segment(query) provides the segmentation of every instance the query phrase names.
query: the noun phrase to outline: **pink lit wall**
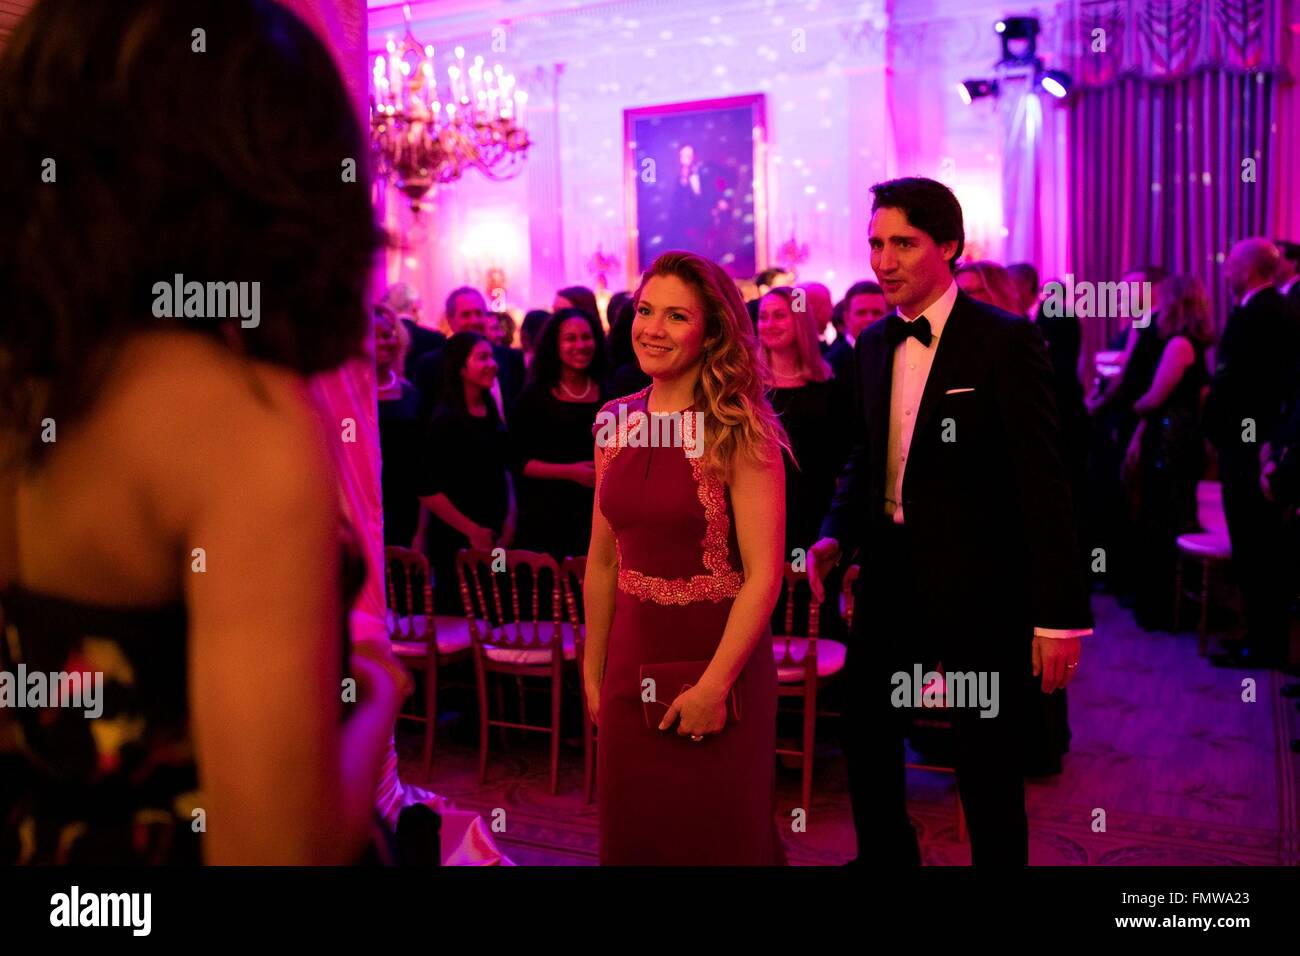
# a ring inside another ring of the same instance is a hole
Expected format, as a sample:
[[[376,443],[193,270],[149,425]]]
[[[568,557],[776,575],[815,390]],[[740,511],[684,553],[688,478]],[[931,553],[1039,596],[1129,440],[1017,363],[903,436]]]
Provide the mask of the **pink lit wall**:
[[[954,90],[961,79],[991,75],[1000,50],[992,24],[1006,12],[1033,13],[1044,19],[1043,50],[1056,4],[1013,10],[990,0],[822,0],[813,3],[722,0],[702,3],[644,0],[571,6],[524,0],[502,21],[501,5],[441,2],[412,4],[415,36],[442,49],[458,45],[516,73],[529,90],[529,131],[535,143],[521,177],[495,184],[472,172],[433,198],[414,233],[401,202],[389,202],[389,222],[407,237],[407,247],[389,258],[388,279],[409,279],[425,294],[426,316],[437,317],[445,291],[464,282],[479,285],[488,258],[507,272],[509,305],[548,306],[555,289],[569,282],[595,283],[586,263],[598,247],[621,258],[618,276],[626,275],[627,239],[623,185],[623,109],[632,107],[761,92],[767,95],[770,252],[793,235],[809,249],[799,277],[825,282],[837,296],[855,279],[870,277],[866,231],[872,182],[898,175],[928,175],[951,184],[964,203],[972,251],[998,259],[1007,251],[1002,196],[1005,122],[992,99],[965,107]],[[369,41],[372,55],[402,29],[400,7],[375,6],[371,11]],[[611,292],[626,285],[611,276]]]

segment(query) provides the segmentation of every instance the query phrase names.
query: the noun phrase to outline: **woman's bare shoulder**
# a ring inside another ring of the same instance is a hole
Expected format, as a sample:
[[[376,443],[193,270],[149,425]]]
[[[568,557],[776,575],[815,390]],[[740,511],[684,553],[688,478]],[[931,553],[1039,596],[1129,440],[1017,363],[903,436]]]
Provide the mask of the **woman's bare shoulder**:
[[[314,408],[306,381],[295,372],[242,357],[203,336],[181,333],[154,333],[136,338],[123,348],[105,384],[92,427],[102,424],[102,433],[122,442],[142,476],[156,488],[211,490],[232,481],[263,488],[295,484],[304,492],[312,491],[307,486],[329,475],[330,457],[322,423]]]

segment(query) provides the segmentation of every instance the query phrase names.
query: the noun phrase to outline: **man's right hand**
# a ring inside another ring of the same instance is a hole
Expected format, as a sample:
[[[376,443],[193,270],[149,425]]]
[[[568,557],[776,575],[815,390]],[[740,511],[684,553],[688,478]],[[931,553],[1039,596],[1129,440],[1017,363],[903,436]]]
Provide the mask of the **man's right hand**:
[[[810,586],[814,597],[820,603],[825,600],[825,592],[824,583],[826,576],[838,563],[841,557],[841,548],[837,540],[829,537],[821,539],[810,548],[809,553],[808,573]]]

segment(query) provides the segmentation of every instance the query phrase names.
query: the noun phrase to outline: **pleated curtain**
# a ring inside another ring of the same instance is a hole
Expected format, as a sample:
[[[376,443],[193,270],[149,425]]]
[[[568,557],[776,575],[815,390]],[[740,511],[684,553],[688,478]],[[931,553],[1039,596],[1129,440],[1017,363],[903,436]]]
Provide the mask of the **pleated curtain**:
[[[1295,102],[1284,58],[1287,13],[1283,0],[1072,0],[1067,5],[1067,57],[1075,86],[1068,102],[1068,261],[1076,280],[1118,281],[1127,268],[1156,263],[1170,272],[1196,274],[1206,283],[1220,329],[1229,303],[1222,272],[1223,260],[1235,240],[1252,235],[1271,236],[1280,223],[1279,200],[1282,179],[1296,177],[1295,158],[1278,134],[1300,118],[1281,114],[1286,104]],[[1112,336],[1121,322],[1111,318],[1084,323],[1085,347],[1090,355]]]

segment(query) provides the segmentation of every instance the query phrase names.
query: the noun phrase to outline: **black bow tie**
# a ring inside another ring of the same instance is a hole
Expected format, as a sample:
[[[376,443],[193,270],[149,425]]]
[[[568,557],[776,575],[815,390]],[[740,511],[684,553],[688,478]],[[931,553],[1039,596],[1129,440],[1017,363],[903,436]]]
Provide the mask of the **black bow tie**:
[[[885,335],[891,346],[896,346],[909,336],[915,337],[922,345],[929,347],[933,340],[933,336],[930,324],[927,318],[922,316],[913,321],[906,321],[896,314],[892,314],[886,318]]]

